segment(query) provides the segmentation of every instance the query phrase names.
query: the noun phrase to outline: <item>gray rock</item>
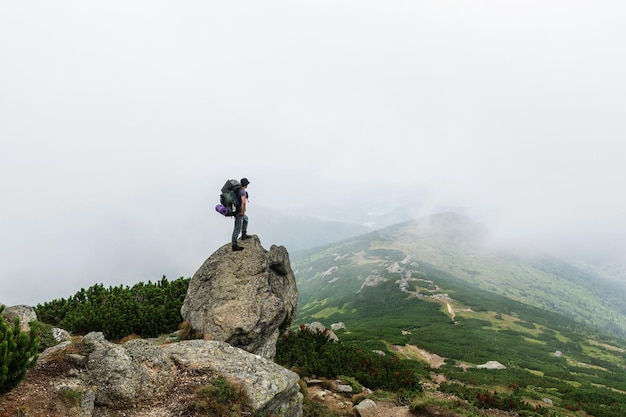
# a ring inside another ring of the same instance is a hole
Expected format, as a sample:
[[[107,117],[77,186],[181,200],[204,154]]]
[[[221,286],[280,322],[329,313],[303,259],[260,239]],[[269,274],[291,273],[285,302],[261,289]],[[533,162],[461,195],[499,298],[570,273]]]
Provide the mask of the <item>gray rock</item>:
[[[486,369],[495,370],[506,369],[506,367],[497,361],[489,361],[484,364],[480,365],[477,365],[477,369]]]
[[[181,315],[195,330],[203,333],[207,339],[224,342],[270,359],[275,356],[276,342],[280,329],[287,328],[295,318],[298,295],[295,278],[291,268],[287,251],[284,247],[273,245],[268,252],[261,245],[257,235],[250,239],[241,241],[244,251],[232,252],[230,244],[222,246],[209,257],[190,280],[188,291],[181,309]]]
[[[15,318],[18,318],[20,322],[20,330],[23,332],[29,332],[30,328],[29,323],[37,320],[37,316],[35,312],[33,307],[26,305],[18,305],[16,306],[6,307],[2,312],[2,316],[10,323],[14,322]]]
[[[338,393],[346,394],[348,393],[352,393],[353,391],[352,387],[350,385],[338,383],[335,383],[335,391]]]
[[[38,362],[42,362],[43,363],[47,362],[49,356],[54,356],[54,354],[60,352],[64,350],[71,345],[71,341],[66,341],[60,343],[45,350],[39,355],[39,358]]]
[[[315,378],[313,379],[307,379],[305,378],[304,380],[308,386],[314,385],[318,385],[322,383],[323,381],[323,380]]]
[[[68,354],[67,357],[70,362],[79,367],[85,367],[85,366],[87,362],[87,357],[83,355],[77,354]]]
[[[95,387],[95,403],[108,406],[113,409],[118,409],[141,404],[149,404],[155,399],[164,397],[173,384],[176,369],[165,351],[143,339],[135,339],[120,345],[116,345],[109,342],[96,340],[91,342],[94,350],[89,356],[87,367],[90,371],[90,384]]]
[[[378,412],[378,407],[375,402],[370,399],[364,399],[364,400],[355,406],[354,405],[355,414],[359,417],[376,417]]]
[[[342,330],[346,330],[346,327],[344,322],[339,322],[337,323],[332,323],[331,326],[331,330],[335,331]]]
[[[83,395],[80,406],[80,417],[92,417],[95,406],[95,393],[89,389]]]
[[[54,339],[58,342],[67,341],[71,340],[71,337],[69,332],[63,329],[57,328],[51,328],[51,333]]]
[[[228,378],[233,378],[240,381],[254,409],[262,415],[276,415],[282,417],[298,417],[302,415],[302,395],[299,390],[299,376],[295,373],[280,366],[269,360],[257,355],[253,355],[241,349],[232,346],[224,342],[201,340],[189,340],[163,347],[175,363],[197,369],[207,369],[216,371]]]
[[[311,323],[307,323],[306,322],[305,327],[311,331],[317,333],[326,333],[327,336],[331,341],[336,342],[339,340],[335,333],[331,330],[327,328],[320,322],[313,322]]]
[[[388,279],[381,276],[379,271],[377,270],[373,270],[371,274],[367,277],[361,286],[361,288],[356,292],[360,292],[363,288],[368,287],[374,287],[379,285],[384,282],[388,281]]]

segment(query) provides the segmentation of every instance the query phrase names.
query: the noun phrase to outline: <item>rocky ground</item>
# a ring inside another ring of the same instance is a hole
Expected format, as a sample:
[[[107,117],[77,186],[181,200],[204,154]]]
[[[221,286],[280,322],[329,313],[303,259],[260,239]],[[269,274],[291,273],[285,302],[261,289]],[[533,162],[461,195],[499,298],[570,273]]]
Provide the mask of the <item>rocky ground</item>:
[[[0,398],[0,417],[42,417],[81,416],[80,399],[70,391],[59,391],[57,385],[75,367],[65,356],[38,364],[27,376],[18,387]],[[90,416],[97,417],[154,417],[191,416],[188,406],[193,399],[198,388],[209,383],[213,376],[209,373],[200,373],[182,369],[176,382],[168,396],[167,401],[142,408],[114,411],[109,409],[96,407]],[[364,395],[341,394],[327,390],[322,384],[311,384],[308,388],[308,394],[312,400],[321,403],[345,416],[354,416],[353,403],[358,402]],[[444,409],[430,409],[421,413],[412,414],[407,405],[403,405],[391,400],[377,400],[376,417],[460,417],[456,414]],[[496,410],[484,410],[485,417],[512,417],[516,415]],[[432,392],[428,395],[444,397],[442,393]],[[241,413],[242,417],[250,413]]]
[[[75,366],[65,358],[39,364],[27,374],[26,378],[12,391],[0,397],[0,417],[72,417],[81,416],[81,409],[80,398],[74,393],[68,390],[59,392],[57,385]],[[167,401],[141,409],[115,411],[105,408],[96,407],[90,415],[94,417],[151,417],[192,416],[188,409],[189,402],[194,398],[196,390],[201,386],[209,384],[213,376],[209,373],[201,373],[189,370],[181,369],[176,382],[168,396]]]
[[[38,362],[37,366],[29,371],[26,377],[16,389],[0,397],[0,417],[52,417],[63,416],[108,417],[150,417],[193,416],[190,405],[196,397],[196,392],[200,387],[210,384],[214,376],[212,372],[180,368],[177,373],[176,380],[164,401],[136,408],[115,411],[104,407],[86,408],[82,405],[79,390],[59,389],[60,385],[67,387],[68,376],[81,371],[71,357],[71,353],[83,353],[65,350],[65,354],[51,354]],[[460,417],[459,415],[443,408],[430,407],[425,411],[411,412],[408,405],[392,399],[380,399],[370,393],[350,394],[340,393],[333,389],[332,381],[308,382],[307,395],[313,401],[320,403],[337,412],[342,416],[351,417],[356,415],[353,405],[370,396],[376,403],[375,417]],[[414,346],[393,346],[397,354],[409,358],[418,358],[430,364],[433,369],[439,368],[445,359]],[[426,396],[458,402],[462,400],[434,390],[437,384],[444,381],[446,376],[432,373],[433,386],[424,392]],[[484,417],[513,417],[517,415],[497,410],[483,410]],[[250,412],[241,412],[241,416],[250,416]],[[154,340],[158,343],[164,341]]]
[[[81,403],[78,386],[75,392],[68,388],[68,376],[82,372],[81,367],[77,367],[71,355],[85,352],[74,351],[79,344],[74,345],[63,353],[49,354],[27,373],[26,377],[16,389],[0,397],[0,417],[55,417],[59,416],[112,417],[150,417],[193,416],[190,405],[194,400],[198,389],[209,384],[215,376],[212,372],[204,370],[179,368],[177,373],[175,382],[166,396],[166,400],[141,407],[116,411],[103,407],[90,408]],[[407,405],[395,400],[377,398],[369,394],[344,394],[336,391],[332,381],[308,382],[307,395],[311,400],[322,404],[346,417],[356,416],[353,406],[368,396],[376,401],[375,417],[460,417],[459,415],[443,408],[430,408],[424,411],[412,413]],[[445,359],[414,346],[393,346],[397,354],[409,358],[418,358],[430,364],[433,369],[439,368]],[[434,390],[437,384],[445,381],[445,375],[432,373],[433,386],[425,391],[426,396],[458,402],[462,400]],[[497,410],[484,410],[482,414],[486,417],[512,417],[517,415]],[[152,340],[153,343],[162,343],[164,340]],[[249,416],[251,413],[242,412],[241,416]],[[67,388],[60,389],[61,385]]]
[[[430,407],[426,410],[422,412],[411,412],[408,405],[402,405],[395,401],[389,400],[376,400],[376,406],[375,417],[463,417],[458,414],[444,408]],[[352,402],[358,402],[358,398],[364,396],[360,395],[349,395],[333,393],[324,393],[325,389],[319,385],[313,385],[308,388],[309,396],[315,401],[326,405],[329,409],[337,411],[342,416],[356,416],[352,407]],[[517,414],[507,412],[499,410],[483,410],[484,417],[517,417]],[[455,397],[437,392],[431,392],[425,394],[433,397],[453,401],[463,401]]]

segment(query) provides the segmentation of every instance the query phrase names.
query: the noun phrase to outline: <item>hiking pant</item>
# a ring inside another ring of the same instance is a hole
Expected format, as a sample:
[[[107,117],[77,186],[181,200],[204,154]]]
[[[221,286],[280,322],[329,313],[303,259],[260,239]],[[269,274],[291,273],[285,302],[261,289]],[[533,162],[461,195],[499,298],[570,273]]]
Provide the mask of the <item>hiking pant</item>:
[[[232,245],[236,245],[240,233],[246,234],[247,232],[248,219],[247,215],[240,215],[238,214],[234,216],[234,228],[232,236]]]

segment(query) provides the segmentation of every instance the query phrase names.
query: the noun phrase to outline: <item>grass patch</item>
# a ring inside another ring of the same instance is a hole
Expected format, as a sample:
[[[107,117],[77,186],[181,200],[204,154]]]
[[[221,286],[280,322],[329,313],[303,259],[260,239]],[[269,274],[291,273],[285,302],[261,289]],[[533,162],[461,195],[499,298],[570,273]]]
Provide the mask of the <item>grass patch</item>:
[[[218,376],[211,384],[200,388],[196,391],[195,398],[189,404],[188,412],[195,416],[229,417],[246,413],[250,414],[252,410],[247,397],[242,387],[238,381],[228,381],[224,376]]]
[[[607,362],[620,364],[623,365],[625,364],[625,360],[624,355],[619,355],[614,351],[610,351],[606,350],[603,346],[592,344],[594,345],[583,345],[582,347],[583,353],[587,355]]]
[[[334,314],[342,314],[346,311],[342,309],[337,307],[328,307],[330,308],[325,308],[319,311],[312,315],[310,316],[313,318],[320,319],[327,318]]]
[[[460,399],[446,400],[432,397],[428,395],[419,396],[414,398],[409,405],[409,409],[413,414],[421,416],[450,416],[453,412],[455,417],[484,417],[485,415],[481,410],[465,401]]]
[[[60,388],[59,395],[62,402],[66,405],[72,407],[79,405],[83,397],[83,393],[72,389],[67,387]]]

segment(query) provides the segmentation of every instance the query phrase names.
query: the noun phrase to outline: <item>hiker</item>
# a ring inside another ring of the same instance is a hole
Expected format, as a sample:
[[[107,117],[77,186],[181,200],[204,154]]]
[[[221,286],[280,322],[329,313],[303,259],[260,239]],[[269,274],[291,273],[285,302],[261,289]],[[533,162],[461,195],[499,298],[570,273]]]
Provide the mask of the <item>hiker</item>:
[[[240,182],[241,188],[237,193],[236,212],[234,216],[234,228],[232,236],[232,251],[239,251],[245,249],[237,244],[237,240],[240,233],[242,233],[241,237],[242,241],[251,237],[247,234],[248,218],[246,214],[247,201],[248,199],[247,187],[250,182],[247,178],[242,178]]]

